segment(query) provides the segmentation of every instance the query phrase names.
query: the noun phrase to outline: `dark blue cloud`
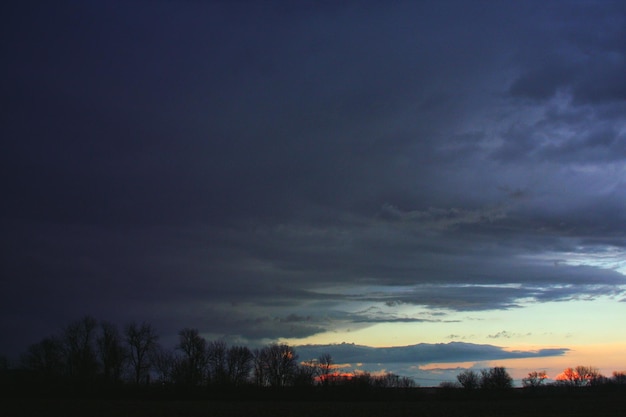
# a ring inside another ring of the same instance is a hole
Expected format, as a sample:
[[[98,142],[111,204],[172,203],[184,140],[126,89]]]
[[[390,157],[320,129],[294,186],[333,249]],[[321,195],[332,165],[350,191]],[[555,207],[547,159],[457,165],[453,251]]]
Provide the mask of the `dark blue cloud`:
[[[539,3],[395,2],[314,3],[305,6],[276,3],[74,1],[3,4],[1,43],[6,62],[0,87],[3,96],[0,223],[2,276],[0,322],[9,332],[23,335],[11,351],[39,338],[43,331],[88,313],[116,321],[149,319],[167,335],[184,326],[195,326],[212,335],[254,341],[311,335],[334,329],[391,321],[426,321],[432,319],[399,314],[394,308],[407,305],[447,311],[478,311],[520,308],[526,303],[623,295],[624,275],[615,266],[624,250],[626,180],[624,176],[624,5],[620,2],[555,2],[545,7]],[[341,308],[358,303],[361,310]]]

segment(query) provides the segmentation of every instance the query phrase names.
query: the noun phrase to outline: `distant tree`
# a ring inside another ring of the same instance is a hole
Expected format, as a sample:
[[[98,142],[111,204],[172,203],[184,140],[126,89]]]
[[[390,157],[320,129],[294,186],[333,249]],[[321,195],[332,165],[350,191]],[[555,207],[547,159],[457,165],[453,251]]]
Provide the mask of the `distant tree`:
[[[558,385],[563,385],[573,387],[578,387],[592,385],[596,385],[602,382],[604,378],[597,368],[589,366],[578,366],[575,368],[567,368],[560,374],[556,378]]]
[[[619,385],[626,385],[626,371],[615,371],[612,373],[611,382],[612,382]]]
[[[481,379],[478,373],[472,370],[466,370],[457,375],[457,380],[462,387],[467,390],[473,390],[479,388]]]
[[[547,375],[545,371],[533,371],[528,373],[528,376],[522,379],[522,383],[523,387],[528,388],[534,388],[542,386],[547,378]]]
[[[461,387],[460,383],[453,381],[442,381],[439,385],[440,388],[448,390],[456,389],[461,388]]]
[[[501,390],[508,389],[512,388],[513,384],[513,380],[504,367],[494,367],[489,369],[485,369],[481,371],[481,377],[480,384],[481,388],[491,390]]]
[[[418,385],[413,378],[405,376],[401,376],[399,382],[399,388],[412,388],[419,387],[419,383]]]
[[[128,357],[132,368],[133,378],[135,383],[140,384],[143,379],[149,380],[149,372],[154,352],[157,347],[158,335],[151,325],[144,322],[140,325],[134,322],[125,327],[126,342],[128,349]]]
[[[385,374],[372,377],[372,382],[374,386],[381,388],[411,388],[416,386],[415,382],[412,378],[408,377],[403,377],[398,375],[394,373],[385,373]]]
[[[584,382],[583,385],[587,385],[589,386],[602,384],[605,378],[600,372],[598,368],[591,366],[576,366],[575,371]]]
[[[368,372],[359,372],[354,374],[351,378],[347,380],[347,384],[355,388],[360,391],[369,390],[374,384],[374,377]]]
[[[375,386],[383,388],[393,388],[398,387],[400,376],[393,373],[384,373],[386,374],[376,376],[372,379]]]
[[[60,340],[55,337],[48,337],[43,339],[38,343],[31,345],[21,359],[22,366],[37,373],[44,381],[51,381],[59,378],[64,374],[66,367],[65,363],[63,346]]]
[[[93,317],[87,316],[82,319],[70,324],[64,329],[62,339],[65,355],[68,375],[74,379],[83,382],[93,379],[97,372],[98,366],[94,343],[95,343],[95,331],[97,327],[97,322]]]
[[[559,385],[570,386],[574,387],[581,386],[583,382],[578,373],[572,368],[566,368],[561,374],[557,375],[556,379],[556,383]]]
[[[253,366],[253,353],[247,346],[231,346],[227,352],[227,372],[229,383],[236,386],[242,385],[248,382]]]
[[[104,321],[100,323],[101,333],[96,339],[97,349],[97,353],[101,363],[104,379],[109,382],[120,382],[122,373],[127,355],[119,332],[114,324]]]
[[[207,359],[207,343],[205,339],[200,336],[197,329],[184,328],[179,333],[179,343],[177,347],[182,353],[179,368],[182,373],[183,380],[186,385],[193,386],[199,385],[203,383],[206,372],[208,360]]]

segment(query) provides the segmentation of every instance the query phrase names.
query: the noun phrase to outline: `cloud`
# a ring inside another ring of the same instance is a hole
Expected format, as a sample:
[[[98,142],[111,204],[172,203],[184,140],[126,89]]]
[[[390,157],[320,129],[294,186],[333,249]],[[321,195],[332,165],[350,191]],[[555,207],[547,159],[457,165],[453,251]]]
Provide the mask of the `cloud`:
[[[521,334],[513,333],[504,330],[493,334],[489,335],[486,337],[493,339],[504,338],[508,339],[521,336],[528,336],[531,334],[529,333],[525,334]]]
[[[549,49],[555,53],[549,57],[539,48],[519,55],[526,63],[521,65],[526,68],[511,85],[510,91],[512,95],[547,101],[561,90],[571,92],[575,104],[582,105],[620,102],[626,98],[626,84],[619,74],[624,72],[625,67],[623,39],[625,33],[624,26],[625,17],[623,5],[610,2],[597,7],[581,4],[560,11],[558,16],[549,24],[550,19],[537,22],[537,29],[543,35],[536,38],[551,45]],[[559,21],[561,27],[555,28],[554,21]]]
[[[431,207],[424,211],[415,210],[415,211],[404,212],[396,207],[386,203],[382,207],[381,211],[383,218],[395,219],[414,223],[419,226],[437,229],[446,229],[453,228],[457,226],[475,224],[487,222],[491,223],[507,217],[504,207],[496,207],[477,210],[466,210],[455,208],[444,209]]]
[[[295,346],[301,360],[316,358],[325,353],[330,353],[336,363],[348,363],[353,364],[360,363],[369,364],[392,363],[410,363],[422,365],[436,363],[477,362],[510,359],[533,358],[557,356],[562,356],[570,350],[566,348],[555,348],[535,350],[520,350],[510,351],[498,346],[457,342],[434,344],[421,344],[399,347],[385,347],[377,348],[345,343],[333,345],[307,345]]]
[[[3,276],[0,300],[1,322],[26,345],[48,330],[88,313],[122,323],[127,319],[150,320],[167,335],[189,325],[215,337],[229,336],[256,342],[394,322],[445,322],[447,312],[506,310],[537,303],[606,297],[623,298],[625,281],[623,270],[626,193],[624,103],[624,6],[618,2],[538,8],[525,2],[494,4],[486,10],[463,1],[292,6],[192,2],[159,4],[149,10],[127,3],[61,6],[13,7],[6,13],[7,81],[2,89],[9,105],[3,117],[1,136],[8,138],[1,157],[3,194],[0,216]]]

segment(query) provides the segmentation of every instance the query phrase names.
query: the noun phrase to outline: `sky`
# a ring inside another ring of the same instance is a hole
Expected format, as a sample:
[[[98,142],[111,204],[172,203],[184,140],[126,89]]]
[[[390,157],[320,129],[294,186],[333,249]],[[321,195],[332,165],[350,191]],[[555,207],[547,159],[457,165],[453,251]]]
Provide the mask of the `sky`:
[[[0,351],[12,357],[85,314],[119,324],[147,321],[157,329],[164,345],[175,344],[178,329],[195,327],[207,338],[254,346],[280,341],[295,346],[302,360],[328,352],[347,370],[387,371],[415,377],[420,385],[436,385],[465,369],[504,365],[517,380],[534,370],[546,370],[551,378],[567,366],[594,365],[607,375],[626,366],[626,5],[623,1],[191,1],[11,1],[0,6],[2,63],[0,251]]]

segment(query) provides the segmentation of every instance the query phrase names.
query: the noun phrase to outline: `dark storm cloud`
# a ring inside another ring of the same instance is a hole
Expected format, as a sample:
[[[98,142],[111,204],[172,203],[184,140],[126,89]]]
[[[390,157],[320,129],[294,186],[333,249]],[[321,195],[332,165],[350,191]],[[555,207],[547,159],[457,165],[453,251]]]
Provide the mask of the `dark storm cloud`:
[[[538,36],[528,44],[530,48],[519,53],[523,71],[511,86],[511,94],[536,99],[548,99],[561,90],[567,90],[571,93],[576,104],[597,104],[605,102],[620,102],[626,99],[626,83],[622,75],[626,69],[624,55],[626,48],[623,41],[626,31],[626,9],[622,3],[609,1],[596,4],[585,4],[581,1],[575,5],[555,2],[545,8],[546,13],[532,25]],[[549,48],[538,48],[536,42],[545,42],[549,44]]]
[[[384,322],[446,320],[397,312],[408,305],[448,311],[511,309],[528,303],[623,295],[625,280],[617,267],[625,249],[626,207],[624,92],[624,5],[619,2],[487,3],[447,2],[364,2],[297,5],[274,2],[114,2],[17,3],[3,6],[2,47],[8,62],[3,70],[2,165],[3,204],[0,208],[2,240],[1,326],[10,329],[29,328],[16,348],[86,313],[117,321],[148,319],[168,335],[185,326],[199,327],[204,334],[255,340],[296,337]]]

